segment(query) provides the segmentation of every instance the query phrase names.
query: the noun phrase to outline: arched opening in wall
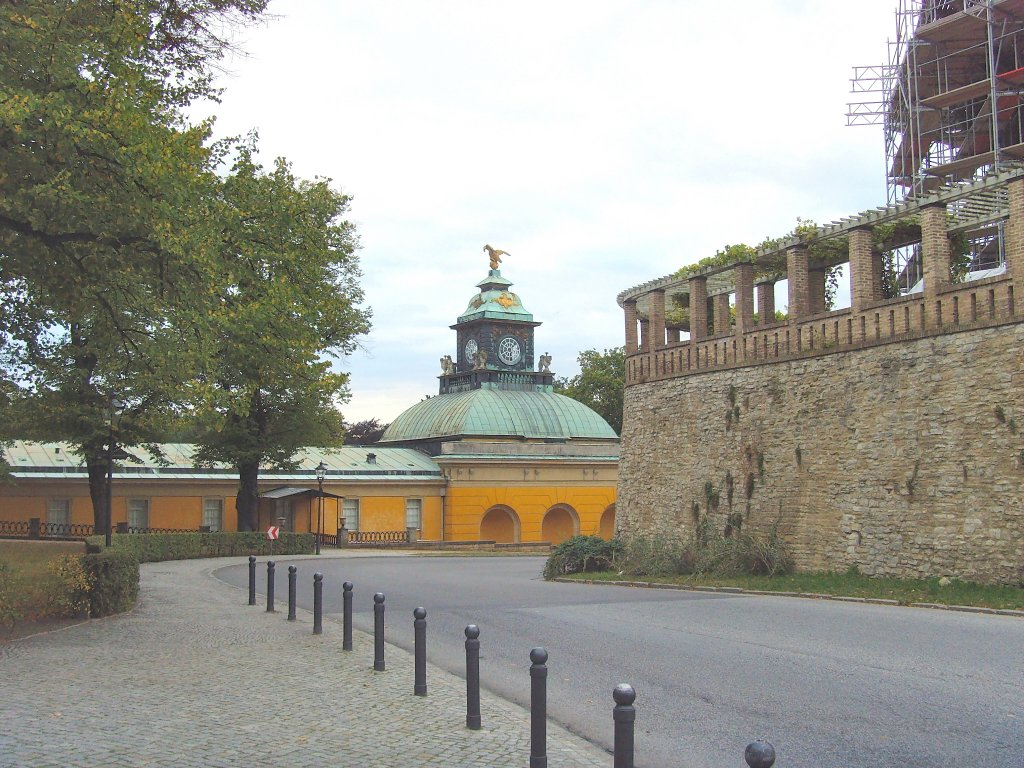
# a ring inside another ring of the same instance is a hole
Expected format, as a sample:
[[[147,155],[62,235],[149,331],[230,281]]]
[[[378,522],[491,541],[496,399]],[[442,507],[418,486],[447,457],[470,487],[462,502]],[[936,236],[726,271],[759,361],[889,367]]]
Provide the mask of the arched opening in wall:
[[[563,505],[559,505],[548,510],[543,518],[541,532],[543,541],[553,544],[559,544],[567,539],[579,534],[579,521],[577,513],[570,507]]]
[[[613,503],[604,511],[600,519],[598,531],[599,536],[607,540],[613,538],[615,534],[615,506]]]
[[[483,516],[480,526],[480,541],[493,541],[497,543],[518,543],[520,539],[520,521],[515,512],[509,508],[501,506],[496,506],[488,510]]]

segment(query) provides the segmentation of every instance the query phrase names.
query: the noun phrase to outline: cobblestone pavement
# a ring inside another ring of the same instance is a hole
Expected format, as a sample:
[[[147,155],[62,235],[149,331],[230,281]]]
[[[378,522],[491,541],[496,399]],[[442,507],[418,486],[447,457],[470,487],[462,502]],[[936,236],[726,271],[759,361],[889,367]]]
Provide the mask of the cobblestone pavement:
[[[287,593],[278,589],[277,613],[266,613],[264,604],[248,607],[246,593],[213,579],[211,572],[240,558],[143,564],[141,596],[137,608],[129,614],[98,620],[0,646],[0,766],[210,766],[353,766],[411,768],[418,766],[520,766],[529,762],[529,715],[523,708],[482,692],[483,730],[465,729],[465,681],[428,665],[428,697],[414,697],[412,656],[389,645],[386,656],[387,672],[373,672],[373,637],[355,632],[353,653],[342,652],[342,625],[326,618],[322,636],[312,636],[312,615],[300,610],[297,621],[287,622]],[[611,765],[611,755],[549,722],[548,753],[551,768]],[[528,669],[524,669],[524,687],[529,685]]]

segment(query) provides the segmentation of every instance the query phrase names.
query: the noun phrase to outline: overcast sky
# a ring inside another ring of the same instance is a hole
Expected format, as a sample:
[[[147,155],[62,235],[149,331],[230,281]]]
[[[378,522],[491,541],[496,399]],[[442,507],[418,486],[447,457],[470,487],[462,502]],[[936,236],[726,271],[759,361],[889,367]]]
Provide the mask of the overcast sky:
[[[856,3],[791,0],[735,0],[725,3],[684,0],[520,0],[516,3],[473,0],[354,2],[350,0],[271,0],[269,23],[244,31],[239,42],[248,57],[229,60],[222,103],[215,107],[217,136],[260,132],[263,164],[282,154],[303,177],[326,176],[354,199],[350,217],[361,233],[363,282],[374,323],[360,350],[340,365],[351,374],[352,400],[342,408],[349,422],[374,417],[387,421],[437,388],[438,358],[456,354],[453,324],[488,271],[484,243],[509,252],[501,271],[539,322],[536,351],[552,353],[555,374],[574,375],[578,351],[623,344],[623,320],[616,293],[710,255],[727,243],[753,243],[791,231],[798,216],[824,223],[886,202],[881,127],[845,127],[852,66],[884,63],[897,0],[860,0]]]

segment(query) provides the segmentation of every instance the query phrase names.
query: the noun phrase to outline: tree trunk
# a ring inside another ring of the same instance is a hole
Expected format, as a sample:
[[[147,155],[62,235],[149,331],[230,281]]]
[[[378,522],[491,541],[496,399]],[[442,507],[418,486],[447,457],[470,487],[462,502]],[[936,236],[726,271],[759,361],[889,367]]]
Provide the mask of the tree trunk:
[[[257,531],[258,523],[259,498],[258,487],[259,466],[257,462],[239,464],[239,477],[240,483],[236,498],[236,506],[238,518],[237,526],[239,531]]]
[[[92,501],[94,520],[94,535],[105,535],[107,528],[107,515],[108,501],[111,489],[107,479],[108,468],[106,455],[101,452],[88,451],[86,457],[90,497]]]

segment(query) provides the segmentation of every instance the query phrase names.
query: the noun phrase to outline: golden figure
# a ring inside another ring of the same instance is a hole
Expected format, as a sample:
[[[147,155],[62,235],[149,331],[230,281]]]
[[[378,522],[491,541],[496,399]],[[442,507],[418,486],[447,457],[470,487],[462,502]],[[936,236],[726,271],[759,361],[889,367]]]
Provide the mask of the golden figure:
[[[489,256],[491,270],[497,270],[501,261],[501,256],[509,256],[510,254],[502,250],[493,248],[489,245],[485,245],[483,250],[487,252]]]

